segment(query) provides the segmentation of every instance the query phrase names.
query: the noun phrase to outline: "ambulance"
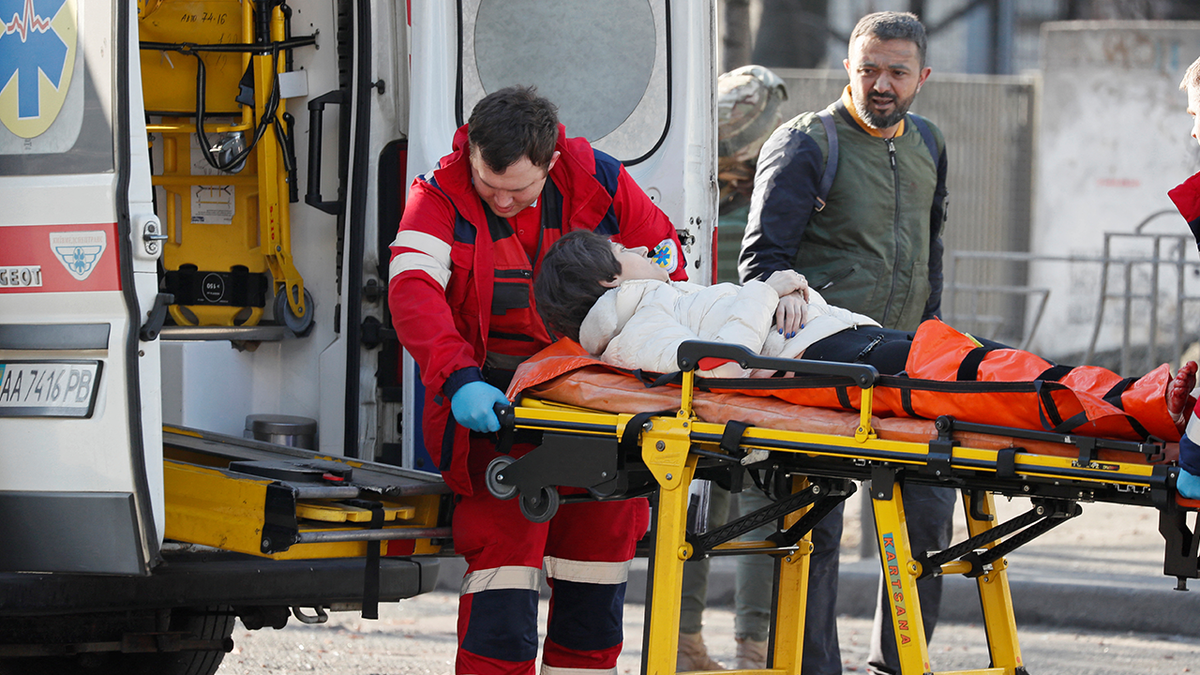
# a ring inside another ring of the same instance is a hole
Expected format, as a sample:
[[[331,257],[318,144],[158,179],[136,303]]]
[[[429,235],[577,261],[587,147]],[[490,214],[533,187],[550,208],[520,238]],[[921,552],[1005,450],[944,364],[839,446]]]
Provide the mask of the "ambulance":
[[[0,474],[0,671],[22,672],[212,674],[228,651],[235,618],[251,629],[323,620],[331,610],[355,609],[370,617],[378,606],[433,589],[440,556],[452,554],[450,496],[421,448],[418,372],[397,344],[392,321],[421,321],[420,314],[392,318],[386,305],[389,253],[410,182],[449,151],[452,134],[486,93],[511,84],[533,85],[558,105],[566,130],[618,158],[679,229],[693,281],[712,279],[716,212],[714,3],[676,0],[408,0],[6,0],[0,3]]]

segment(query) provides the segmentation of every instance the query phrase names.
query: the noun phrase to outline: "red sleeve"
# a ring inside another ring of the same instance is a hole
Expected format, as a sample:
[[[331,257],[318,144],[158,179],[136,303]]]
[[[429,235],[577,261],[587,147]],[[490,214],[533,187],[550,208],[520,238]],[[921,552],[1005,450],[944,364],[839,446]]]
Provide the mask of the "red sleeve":
[[[1186,221],[1192,221],[1200,219],[1200,173],[1197,173],[1178,186],[1168,191],[1168,195]]]
[[[478,367],[471,344],[461,334],[447,296],[447,287],[460,288],[474,281],[469,278],[452,278],[456,274],[468,274],[470,260],[457,270],[451,258],[455,212],[448,199],[418,178],[413,184],[396,239],[391,246],[389,306],[400,343],[411,353],[421,372],[422,380],[427,388],[440,392],[449,375],[464,368]]]
[[[620,231],[618,243],[628,247],[645,246],[655,253],[657,261],[671,271],[670,278],[676,281],[687,281],[687,265],[676,230],[664,212],[656,206],[622,166],[618,175],[618,187],[613,199],[613,208],[619,224]]]

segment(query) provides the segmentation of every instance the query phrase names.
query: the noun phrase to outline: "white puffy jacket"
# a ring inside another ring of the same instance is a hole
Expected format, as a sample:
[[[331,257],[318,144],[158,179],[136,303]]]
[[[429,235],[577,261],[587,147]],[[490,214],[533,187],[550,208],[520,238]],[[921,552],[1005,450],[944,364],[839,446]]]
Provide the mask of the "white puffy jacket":
[[[605,293],[590,310],[580,328],[580,344],[591,354],[619,367],[665,373],[678,370],[676,351],[682,342],[695,339],[740,344],[759,354],[770,357],[799,358],[807,347],[817,341],[853,327],[880,325],[869,317],[827,304],[815,290],[810,290],[807,323],[793,338],[785,339],[774,326],[779,294],[764,282],[751,281],[742,286],[726,283],[706,287],[686,282],[665,282],[654,280],[629,280]],[[769,372],[748,372],[734,363],[726,363],[710,371],[699,371],[702,376],[732,378],[767,376]]]

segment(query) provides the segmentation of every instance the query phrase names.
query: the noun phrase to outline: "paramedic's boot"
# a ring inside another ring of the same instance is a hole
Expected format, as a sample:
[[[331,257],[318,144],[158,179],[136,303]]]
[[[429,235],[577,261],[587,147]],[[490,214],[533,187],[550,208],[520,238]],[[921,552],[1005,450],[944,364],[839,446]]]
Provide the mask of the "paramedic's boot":
[[[744,670],[765,669],[766,665],[768,645],[767,641],[759,641],[747,638],[736,638],[737,648],[737,668]]]
[[[701,633],[681,633],[679,635],[679,643],[677,655],[677,665],[676,670],[680,672],[691,671],[702,671],[725,670],[723,665],[709,657]]]

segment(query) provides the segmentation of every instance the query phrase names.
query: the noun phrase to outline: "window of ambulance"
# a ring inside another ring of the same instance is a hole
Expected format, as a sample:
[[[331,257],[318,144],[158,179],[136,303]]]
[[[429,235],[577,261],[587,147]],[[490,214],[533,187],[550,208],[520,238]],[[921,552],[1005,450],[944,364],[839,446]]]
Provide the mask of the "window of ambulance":
[[[555,103],[569,136],[585,136],[596,147],[630,166],[649,157],[666,136],[670,111],[666,0],[570,0],[550,3],[543,0],[463,0],[461,15],[461,52],[458,88],[458,125],[464,124],[475,104],[489,93],[511,85],[536,85],[539,93]]]

